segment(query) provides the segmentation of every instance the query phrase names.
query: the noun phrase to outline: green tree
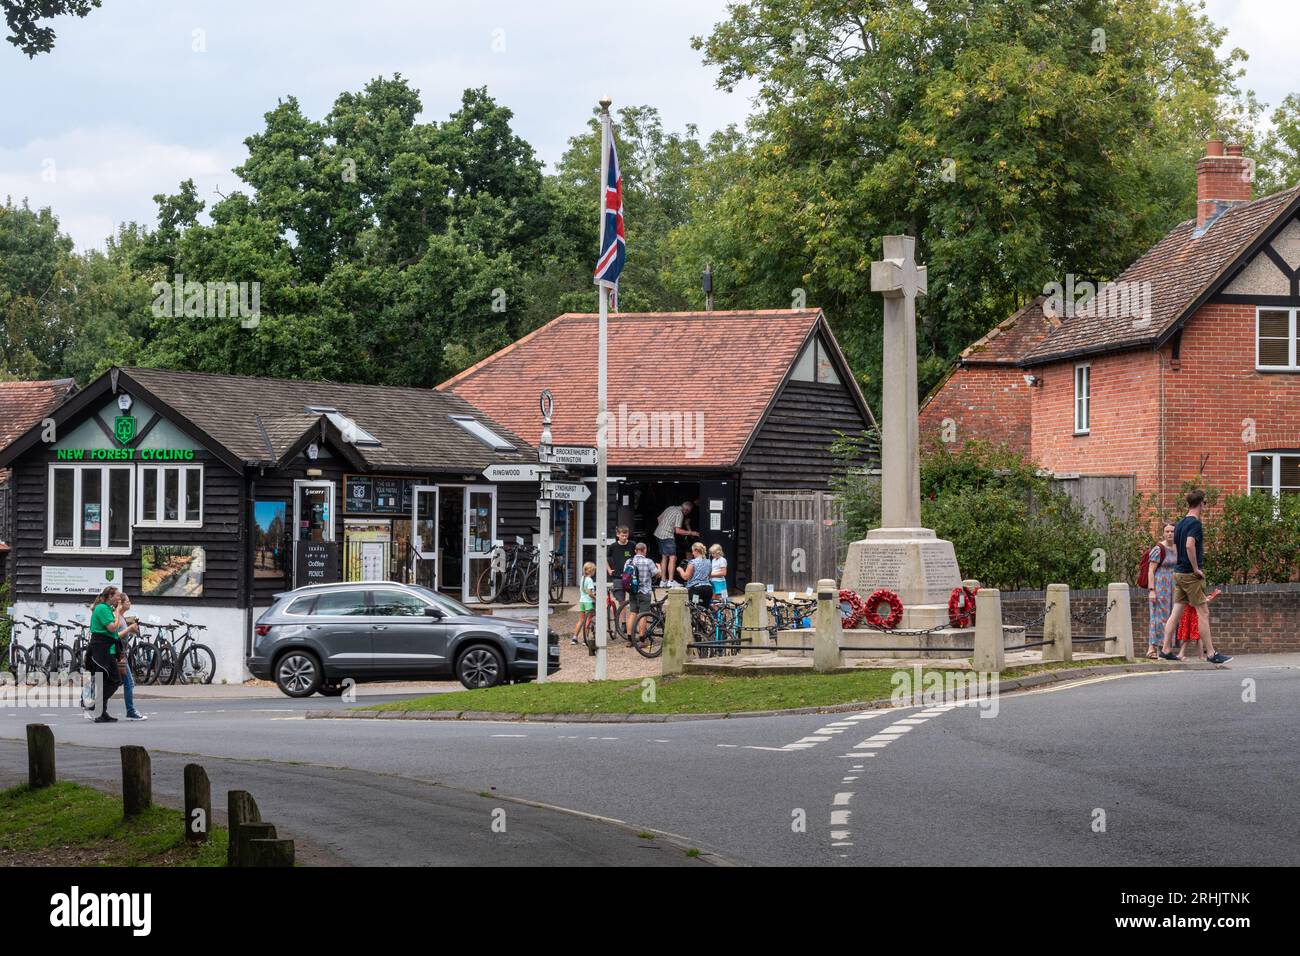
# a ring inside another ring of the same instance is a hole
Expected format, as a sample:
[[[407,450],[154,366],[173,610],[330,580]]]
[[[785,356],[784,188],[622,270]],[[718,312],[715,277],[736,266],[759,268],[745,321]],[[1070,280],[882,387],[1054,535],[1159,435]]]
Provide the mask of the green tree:
[[[84,17],[93,9],[100,7],[102,0],[0,0],[0,7],[3,11],[10,33],[6,40],[31,58],[52,50],[55,37],[52,27],[42,25],[42,21],[61,15]]]
[[[921,390],[926,391],[956,351],[1065,272],[1100,278],[1112,277],[1192,209],[1188,156],[1209,130],[1238,120],[1224,105],[1242,99],[1236,85],[1240,51],[1216,54],[1224,33],[1185,0],[1006,0],[1002,2],[879,0],[864,2],[758,0],[730,6],[728,19],[694,42],[728,91],[756,80],[760,110],[751,122],[753,144],[740,161],[728,153],[725,198],[708,210],[695,207],[689,228],[682,242],[726,265],[734,275],[722,277],[739,305],[784,306],[795,289],[827,310],[871,397],[878,396],[880,304],[869,288],[869,261],[880,254],[876,237],[901,231],[918,237],[920,257],[929,264],[929,296],[921,303]]]

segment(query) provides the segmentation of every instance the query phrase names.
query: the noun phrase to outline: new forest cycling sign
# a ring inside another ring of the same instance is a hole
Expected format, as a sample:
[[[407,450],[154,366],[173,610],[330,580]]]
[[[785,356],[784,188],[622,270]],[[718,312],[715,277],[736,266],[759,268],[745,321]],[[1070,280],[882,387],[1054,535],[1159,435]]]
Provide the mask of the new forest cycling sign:
[[[196,453],[191,449],[150,449],[121,448],[117,449],[56,449],[56,461],[192,461]]]

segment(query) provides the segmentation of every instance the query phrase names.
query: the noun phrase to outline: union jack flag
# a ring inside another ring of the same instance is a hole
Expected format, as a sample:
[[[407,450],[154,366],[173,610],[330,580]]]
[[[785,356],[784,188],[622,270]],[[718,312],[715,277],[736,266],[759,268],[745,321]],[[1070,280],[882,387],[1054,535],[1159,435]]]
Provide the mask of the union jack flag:
[[[600,252],[594,275],[596,284],[610,289],[610,303],[612,310],[617,312],[618,282],[625,260],[625,237],[621,177],[611,124],[606,119],[605,124],[605,139],[608,145],[606,154],[605,185],[602,197],[602,212]]]

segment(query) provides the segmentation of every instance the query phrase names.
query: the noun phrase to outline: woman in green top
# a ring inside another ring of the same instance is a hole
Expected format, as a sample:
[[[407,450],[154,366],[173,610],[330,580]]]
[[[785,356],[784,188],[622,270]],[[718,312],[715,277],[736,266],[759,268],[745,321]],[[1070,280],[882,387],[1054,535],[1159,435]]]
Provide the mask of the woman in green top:
[[[121,683],[118,666],[119,632],[123,625],[121,608],[123,595],[116,587],[110,586],[104,589],[94,601],[90,621],[90,654],[92,678],[102,677],[103,685],[102,695],[97,696],[97,703],[100,714],[95,719],[96,723],[116,722],[117,718],[110,716],[106,704]]]

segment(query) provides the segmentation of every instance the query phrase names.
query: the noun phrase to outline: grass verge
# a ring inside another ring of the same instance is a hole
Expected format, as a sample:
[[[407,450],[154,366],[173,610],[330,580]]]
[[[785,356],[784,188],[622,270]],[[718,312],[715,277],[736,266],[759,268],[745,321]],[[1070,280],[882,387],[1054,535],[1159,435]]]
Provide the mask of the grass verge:
[[[184,840],[183,811],[155,806],[129,821],[123,819],[121,798],[76,783],[64,782],[34,791],[25,785],[0,791],[0,866],[225,866],[228,831],[214,826],[207,843],[194,848]]]
[[[873,669],[850,673],[822,674],[780,674],[733,676],[695,675],[579,683],[514,684],[481,690],[445,693],[363,707],[356,709],[386,711],[484,711],[519,714],[564,713],[588,714],[605,713],[655,714],[728,713],[816,707],[889,698],[894,689],[894,669]],[[1031,665],[1003,671],[1003,680],[1049,670],[1121,663],[1119,658]],[[964,673],[925,667],[922,674]],[[653,680],[653,694],[643,682]]]

